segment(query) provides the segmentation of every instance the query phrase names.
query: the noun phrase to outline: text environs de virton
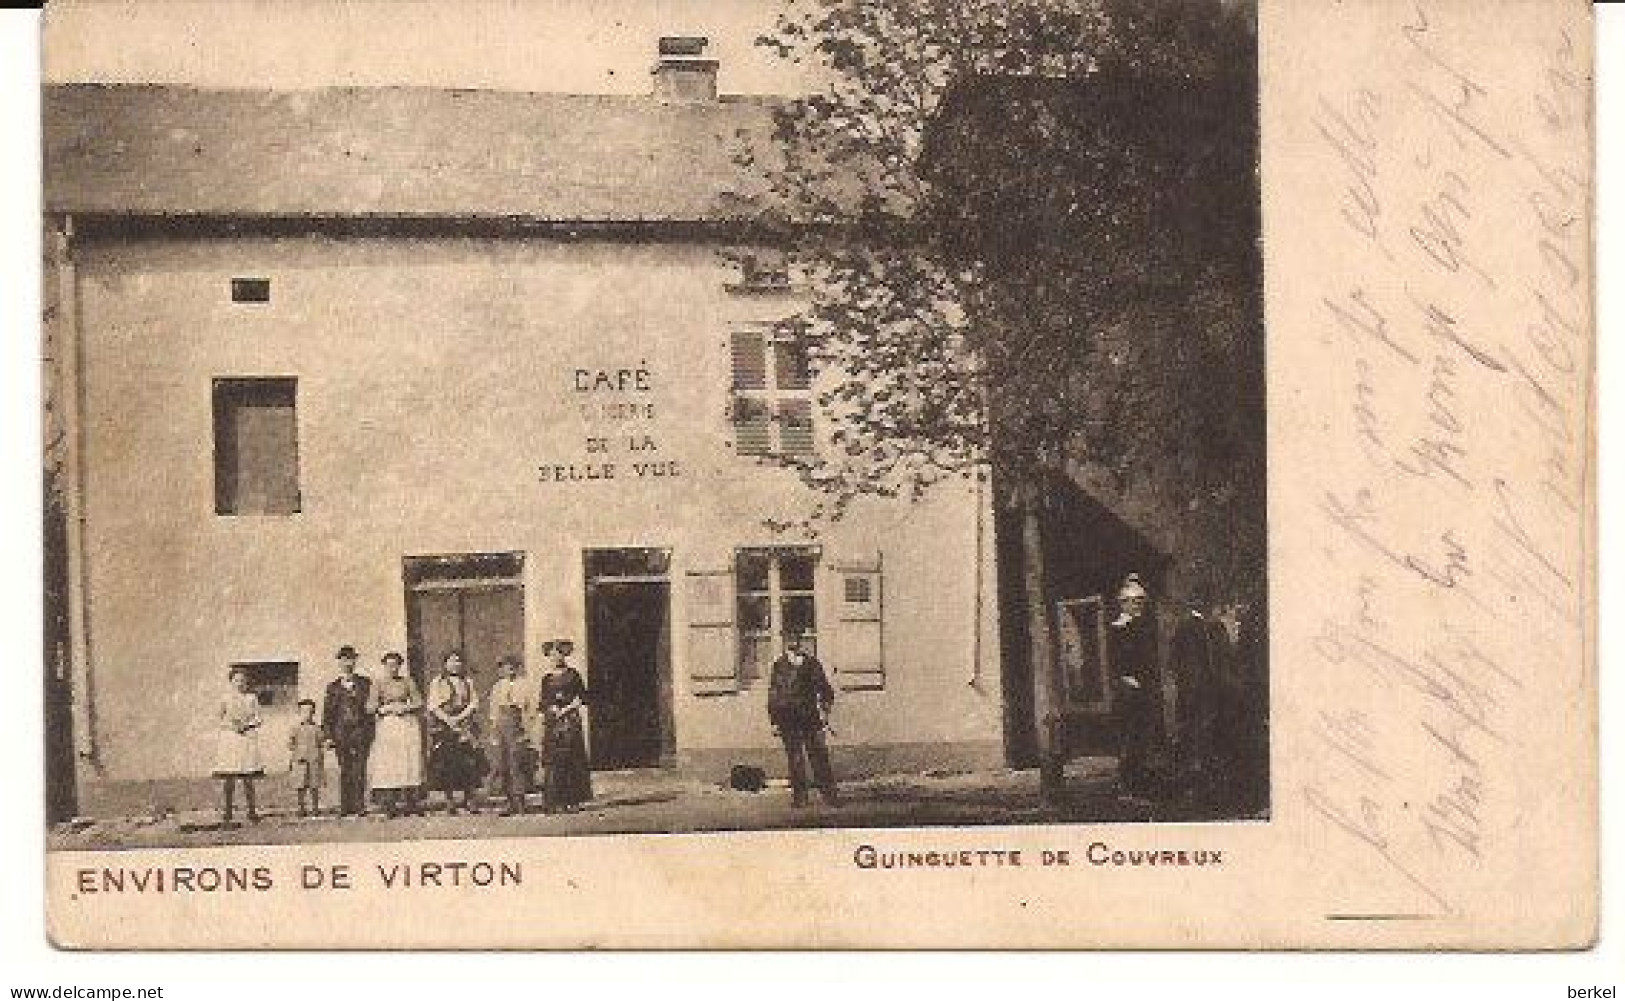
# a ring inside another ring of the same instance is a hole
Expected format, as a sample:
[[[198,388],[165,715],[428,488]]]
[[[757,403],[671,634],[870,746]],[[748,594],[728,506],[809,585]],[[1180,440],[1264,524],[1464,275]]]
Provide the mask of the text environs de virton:
[[[101,894],[207,894],[267,892],[282,888],[307,891],[346,891],[365,885],[387,889],[481,889],[522,886],[524,872],[520,862],[447,860],[406,863],[377,863],[364,866],[303,864],[291,866],[247,865],[190,865],[131,867],[80,867],[73,871],[74,891],[79,897]]]

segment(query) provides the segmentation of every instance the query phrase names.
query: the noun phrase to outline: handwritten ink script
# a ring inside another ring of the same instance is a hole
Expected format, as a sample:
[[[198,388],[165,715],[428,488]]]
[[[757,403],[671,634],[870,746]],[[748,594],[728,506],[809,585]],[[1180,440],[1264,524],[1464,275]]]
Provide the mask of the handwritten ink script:
[[[1311,763],[1295,788],[1284,789],[1332,841],[1352,844],[1374,876],[1346,901],[1352,909],[1443,920],[1469,912],[1472,889],[1526,847],[1514,831],[1543,788],[1578,774],[1584,739],[1541,739],[1542,721],[1577,712],[1588,684],[1584,646],[1590,342],[1590,61],[1582,5],[1507,5],[1529,24],[1489,37],[1475,4],[1407,0],[1357,63],[1302,105],[1318,216],[1306,221],[1329,255],[1319,285],[1304,294],[1308,347],[1317,369],[1320,437],[1308,436],[1301,479],[1315,550],[1301,555],[1320,585],[1316,616],[1301,622],[1318,699],[1302,720]]]

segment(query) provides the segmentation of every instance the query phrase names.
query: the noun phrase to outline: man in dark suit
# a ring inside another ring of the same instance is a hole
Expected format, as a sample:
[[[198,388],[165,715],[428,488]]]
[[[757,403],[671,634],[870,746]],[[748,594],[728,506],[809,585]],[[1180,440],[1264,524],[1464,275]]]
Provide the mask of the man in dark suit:
[[[1202,607],[1192,606],[1182,612],[1173,634],[1169,660],[1176,686],[1176,717],[1181,778],[1185,794],[1200,808],[1213,808],[1229,778],[1225,773],[1220,727],[1226,684],[1230,671],[1230,638],[1223,623],[1217,618],[1217,608],[1204,613]]]
[[[371,679],[356,673],[358,654],[354,647],[346,644],[336,654],[341,674],[327,686],[322,708],[322,725],[328,744],[335,752],[339,772],[341,816],[360,816],[366,813],[367,779],[367,763],[375,732],[376,720],[369,707]]]
[[[1226,788],[1221,790],[1222,806],[1237,816],[1255,816],[1269,808],[1269,691],[1267,657],[1267,625],[1263,617],[1263,598],[1255,596],[1249,600],[1234,601],[1227,610],[1225,628],[1233,638],[1217,724],[1217,748],[1226,776]]]
[[[1108,647],[1115,679],[1115,705],[1119,737],[1118,781],[1120,794],[1132,800],[1148,800],[1153,779],[1151,760],[1161,732],[1162,685],[1155,623],[1148,608],[1149,596],[1137,574],[1130,574],[1118,594],[1120,613],[1108,626]]]
[[[816,784],[826,804],[838,805],[839,797],[824,733],[827,715],[835,696],[823,667],[816,657],[806,651],[803,636],[791,634],[786,637],[786,651],[772,664],[769,680],[768,710],[771,723],[783,742],[787,758],[793,807],[806,806],[810,764],[812,784]]]

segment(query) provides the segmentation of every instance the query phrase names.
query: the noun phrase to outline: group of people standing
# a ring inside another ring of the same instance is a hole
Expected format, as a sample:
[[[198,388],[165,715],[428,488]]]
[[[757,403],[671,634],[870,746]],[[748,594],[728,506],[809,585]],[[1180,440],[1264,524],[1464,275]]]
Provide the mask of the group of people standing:
[[[421,693],[399,653],[384,653],[377,678],[358,673],[359,654],[353,646],[343,645],[336,654],[340,675],[326,686],[320,706],[312,699],[299,700],[300,717],[288,737],[288,768],[294,779],[300,816],[319,814],[328,751],[337,763],[340,816],[365,816],[371,799],[388,817],[424,814],[431,793],[441,793],[447,813],[479,812],[480,791],[488,777],[494,778],[504,799],[503,815],[528,812],[527,795],[540,783],[545,811],[573,810],[593,798],[584,720],[587,692],[581,675],[569,663],[574,643],[555,639],[542,645],[547,665],[535,683],[526,677],[519,657],[503,656],[485,706],[459,650],[447,653],[438,672]],[[259,701],[241,667],[231,671],[232,690],[221,704],[219,746],[214,772],[223,782],[222,820],[233,823],[235,786],[243,787],[248,821],[258,821],[253,781],[265,773],[259,738],[262,722]]]
[[[1268,806],[1268,693],[1262,634],[1254,602],[1193,602],[1173,612],[1166,663],[1172,674],[1172,713],[1166,713],[1158,621],[1150,610],[1150,596],[1138,576],[1131,573],[1118,593],[1118,615],[1108,625],[1108,648],[1115,679],[1114,704],[1119,743],[1119,792],[1131,799],[1182,797],[1198,810],[1250,814]]]

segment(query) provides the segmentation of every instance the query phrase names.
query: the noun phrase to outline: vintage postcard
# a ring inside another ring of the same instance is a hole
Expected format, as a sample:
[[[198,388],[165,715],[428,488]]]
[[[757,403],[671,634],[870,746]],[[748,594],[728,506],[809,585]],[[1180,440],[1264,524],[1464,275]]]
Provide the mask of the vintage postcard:
[[[609,3],[59,0],[46,11],[44,105],[47,864],[49,935],[63,948],[1587,948],[1597,935],[1598,881],[1593,440],[1591,11],[1581,0],[613,0]]]

